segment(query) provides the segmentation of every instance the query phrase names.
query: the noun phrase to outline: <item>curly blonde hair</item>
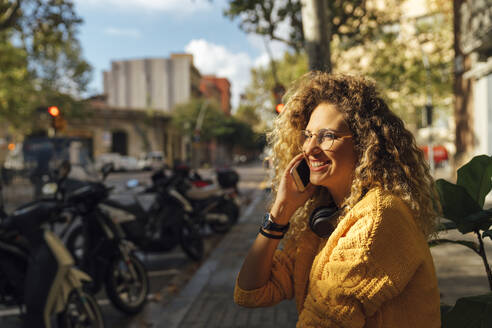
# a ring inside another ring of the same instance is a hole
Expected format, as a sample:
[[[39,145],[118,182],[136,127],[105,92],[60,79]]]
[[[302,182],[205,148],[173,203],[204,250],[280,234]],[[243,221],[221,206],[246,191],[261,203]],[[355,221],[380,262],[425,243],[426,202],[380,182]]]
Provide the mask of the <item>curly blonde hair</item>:
[[[336,106],[343,116],[354,137],[355,151],[358,159],[349,196],[344,200],[345,212],[349,210],[373,187],[380,187],[398,196],[406,203],[413,213],[417,224],[426,237],[435,234],[439,210],[439,204],[433,178],[430,174],[429,167],[422,153],[418,148],[411,132],[406,129],[402,120],[392,112],[377,91],[374,83],[362,77],[320,72],[311,72],[306,74],[292,85],[286,95],[288,100],[282,112],[275,121],[273,130],[268,134],[268,141],[272,148],[274,172],[272,193],[275,197],[282,173],[293,157],[299,153],[299,131],[305,128],[314,109],[321,103],[329,103]],[[332,201],[327,189],[319,186],[311,199],[302,207],[298,209],[291,219],[291,226],[286,239],[294,239],[304,230],[308,229],[308,217],[315,207]]]

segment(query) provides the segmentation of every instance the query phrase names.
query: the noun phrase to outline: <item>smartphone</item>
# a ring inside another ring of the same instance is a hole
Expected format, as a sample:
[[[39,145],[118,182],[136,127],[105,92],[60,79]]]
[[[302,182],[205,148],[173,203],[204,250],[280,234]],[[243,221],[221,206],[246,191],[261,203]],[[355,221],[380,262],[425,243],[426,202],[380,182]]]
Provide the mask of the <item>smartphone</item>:
[[[297,188],[300,192],[303,192],[306,188],[307,186],[310,182],[310,171],[309,167],[305,158],[304,158],[299,162],[291,169],[290,173],[293,178]]]

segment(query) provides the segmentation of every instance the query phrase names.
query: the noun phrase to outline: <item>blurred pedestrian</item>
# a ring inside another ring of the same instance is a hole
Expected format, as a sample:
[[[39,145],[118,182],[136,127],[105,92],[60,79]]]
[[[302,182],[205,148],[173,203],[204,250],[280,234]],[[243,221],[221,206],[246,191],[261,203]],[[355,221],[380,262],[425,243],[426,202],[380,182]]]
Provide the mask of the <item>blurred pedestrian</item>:
[[[283,112],[277,119],[269,140],[273,147],[273,161],[275,168],[272,205],[246,258],[237,279],[234,295],[235,303],[249,307],[271,306],[284,299],[295,298],[299,317],[296,327],[440,327],[440,299],[433,261],[427,243],[427,238],[435,232],[437,216],[435,205],[436,194],[428,166],[412,135],[379,95],[373,83],[364,78],[318,72],[311,72],[301,78],[289,92],[289,98]],[[309,183],[303,192],[299,191],[290,172],[305,157],[309,166]],[[282,237],[285,241],[278,247]]]

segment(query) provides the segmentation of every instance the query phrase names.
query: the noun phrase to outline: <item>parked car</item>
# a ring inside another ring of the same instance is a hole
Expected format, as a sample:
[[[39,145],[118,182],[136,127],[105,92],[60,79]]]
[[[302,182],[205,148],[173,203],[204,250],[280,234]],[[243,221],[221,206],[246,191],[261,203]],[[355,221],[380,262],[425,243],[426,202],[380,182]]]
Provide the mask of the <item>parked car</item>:
[[[137,160],[135,157],[127,156],[121,156],[120,159],[120,170],[127,171],[134,171],[139,169]]]
[[[147,153],[141,154],[137,165],[139,170],[153,170],[158,169],[164,166],[165,164],[165,159],[164,155],[162,151],[152,151]]]
[[[113,163],[113,169],[116,171],[120,171],[122,168],[122,155],[118,153],[105,153],[98,156],[97,156],[95,164],[96,170],[100,171],[103,166],[108,163]]]

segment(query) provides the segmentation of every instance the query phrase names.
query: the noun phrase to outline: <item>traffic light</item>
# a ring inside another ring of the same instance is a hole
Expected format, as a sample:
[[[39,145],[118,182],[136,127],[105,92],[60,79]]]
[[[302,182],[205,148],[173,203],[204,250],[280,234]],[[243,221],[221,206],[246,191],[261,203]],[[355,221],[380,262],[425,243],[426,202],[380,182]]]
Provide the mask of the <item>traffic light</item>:
[[[285,87],[281,84],[279,83],[278,82],[272,90],[273,95],[275,102],[275,110],[277,114],[280,114],[284,107],[284,105],[282,101],[282,99],[285,93]]]
[[[51,106],[49,107],[48,108],[48,113],[54,118],[59,116],[60,115],[60,111],[58,107],[56,106]]]
[[[284,104],[282,103],[278,103],[276,106],[276,111],[279,115],[281,113],[284,107]]]
[[[59,108],[56,106],[52,106],[48,107],[48,114],[51,116],[52,120],[52,126],[55,132],[59,131],[64,130],[66,126],[66,122],[64,118],[61,116],[61,112]]]

